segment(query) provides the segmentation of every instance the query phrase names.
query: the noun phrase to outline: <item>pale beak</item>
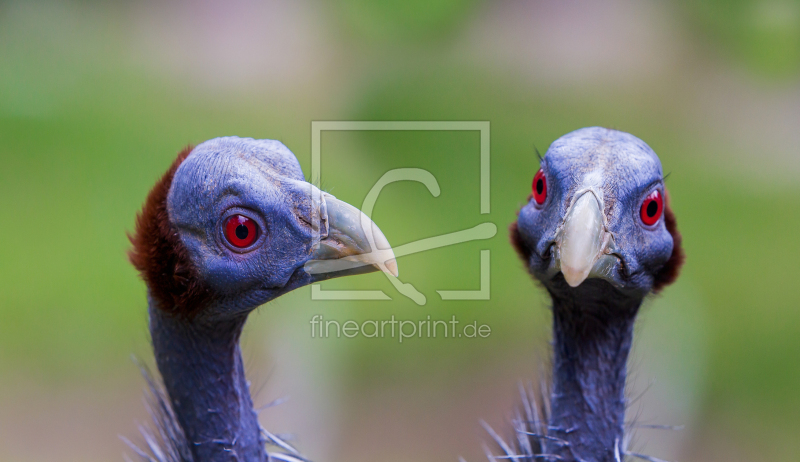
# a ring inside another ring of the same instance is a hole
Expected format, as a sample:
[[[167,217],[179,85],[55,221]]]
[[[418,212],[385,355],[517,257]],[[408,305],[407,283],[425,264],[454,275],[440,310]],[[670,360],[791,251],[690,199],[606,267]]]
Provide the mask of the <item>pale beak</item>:
[[[601,204],[593,192],[585,191],[573,204],[568,212],[564,222],[557,233],[555,258],[566,281],[572,287],[576,287],[589,277],[602,277],[610,280],[609,273],[618,259],[612,255],[616,248],[613,237],[606,227]]]
[[[383,271],[396,277],[399,275],[394,253],[387,239],[375,223],[355,207],[323,192],[320,205],[320,240],[309,261],[305,263],[304,271],[320,279],[379,271]]]

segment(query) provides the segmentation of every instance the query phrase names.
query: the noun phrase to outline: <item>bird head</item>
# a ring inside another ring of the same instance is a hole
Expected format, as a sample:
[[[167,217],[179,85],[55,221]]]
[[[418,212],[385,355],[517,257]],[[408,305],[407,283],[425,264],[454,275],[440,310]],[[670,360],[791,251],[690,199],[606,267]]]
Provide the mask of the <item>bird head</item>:
[[[231,137],[208,140],[193,149],[187,148],[151,192],[137,221],[136,234],[130,238],[134,246],[129,256],[148,285],[150,296],[162,310],[193,316],[199,313],[218,318],[240,315],[293,289],[324,279],[379,270],[398,274],[391,248],[381,231],[356,208],[318,189],[306,181],[295,156],[279,141]],[[306,273],[303,265],[312,260],[327,260],[340,258],[356,259],[361,265],[342,271]],[[203,311],[213,305],[213,313]]]
[[[674,217],[668,205],[661,164],[655,152],[641,140],[627,133],[596,127],[577,130],[561,137],[552,143],[541,163],[541,168],[534,176],[531,195],[510,229],[512,242],[533,276],[551,290],[568,291],[583,285],[609,284],[619,292],[641,296],[661,288],[675,279],[683,259],[683,255]]]

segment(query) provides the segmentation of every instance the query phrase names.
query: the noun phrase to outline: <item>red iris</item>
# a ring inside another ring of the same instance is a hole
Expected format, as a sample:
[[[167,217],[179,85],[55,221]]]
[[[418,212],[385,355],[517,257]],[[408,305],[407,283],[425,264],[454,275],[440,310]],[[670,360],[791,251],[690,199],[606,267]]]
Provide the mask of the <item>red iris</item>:
[[[663,211],[663,202],[661,194],[658,190],[655,190],[645,198],[642,204],[640,212],[641,219],[644,224],[650,226],[655,224],[661,216]]]
[[[532,189],[533,197],[536,203],[540,205],[544,203],[547,197],[547,183],[542,168],[535,175],[532,184]]]
[[[229,243],[235,247],[240,248],[245,248],[253,244],[258,236],[258,226],[253,220],[245,216],[236,214],[230,217],[225,226],[225,236]]]

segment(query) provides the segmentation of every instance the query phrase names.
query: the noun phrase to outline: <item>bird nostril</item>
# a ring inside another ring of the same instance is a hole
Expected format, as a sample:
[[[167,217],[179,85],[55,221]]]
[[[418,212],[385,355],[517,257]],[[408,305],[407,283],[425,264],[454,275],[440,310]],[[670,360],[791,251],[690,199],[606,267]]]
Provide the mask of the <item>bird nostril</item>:
[[[542,254],[542,258],[545,260],[549,260],[552,256],[553,254],[553,250],[555,246],[555,242],[551,241],[547,246]]]
[[[618,270],[621,275],[624,279],[628,279],[630,275],[628,271],[628,268],[624,260],[620,255],[616,253],[613,253],[609,255],[611,255],[617,258],[619,266]]]
[[[315,228],[313,223],[307,219],[301,214],[297,213],[299,214],[296,215],[299,221],[305,225],[313,229]]]

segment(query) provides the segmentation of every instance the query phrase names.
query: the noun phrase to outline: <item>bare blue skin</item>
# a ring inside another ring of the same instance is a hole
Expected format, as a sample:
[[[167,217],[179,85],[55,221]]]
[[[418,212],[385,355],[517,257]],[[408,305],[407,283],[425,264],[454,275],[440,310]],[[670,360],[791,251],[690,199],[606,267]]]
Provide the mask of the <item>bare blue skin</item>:
[[[544,453],[558,455],[563,461],[611,462],[623,454],[626,364],[631,345],[635,318],[643,299],[652,290],[655,276],[671,256],[674,240],[666,228],[663,217],[653,226],[645,226],[640,219],[640,209],[643,199],[657,188],[663,193],[663,175],[659,158],[643,141],[627,133],[595,127],[578,130],[561,137],[551,145],[541,164],[547,180],[547,198],[541,206],[532,199],[521,209],[517,224],[522,247],[528,255],[528,270],[550,292],[553,302],[554,357],[550,420],[548,434],[555,439],[543,440]],[[551,272],[557,228],[562,224],[576,192],[589,187],[595,188],[603,197],[603,213],[617,245],[616,262],[607,278],[588,278],[577,287],[570,287],[560,272]]]
[[[312,186],[306,182],[295,156],[280,142],[229,137],[214,139],[198,145],[176,171],[167,200],[169,216],[200,275],[216,295],[214,301],[192,319],[167,315],[156,306],[157,301],[150,298],[150,328],[157,362],[174,412],[187,440],[194,461],[266,461],[265,442],[253,407],[239,347],[239,339],[248,314],[257,307],[289,291],[331,275],[310,276],[301,267],[311,258],[316,239],[312,224],[319,210],[312,200]],[[227,216],[243,212],[260,225],[261,233],[251,252],[240,252],[227,243],[222,232]]]

